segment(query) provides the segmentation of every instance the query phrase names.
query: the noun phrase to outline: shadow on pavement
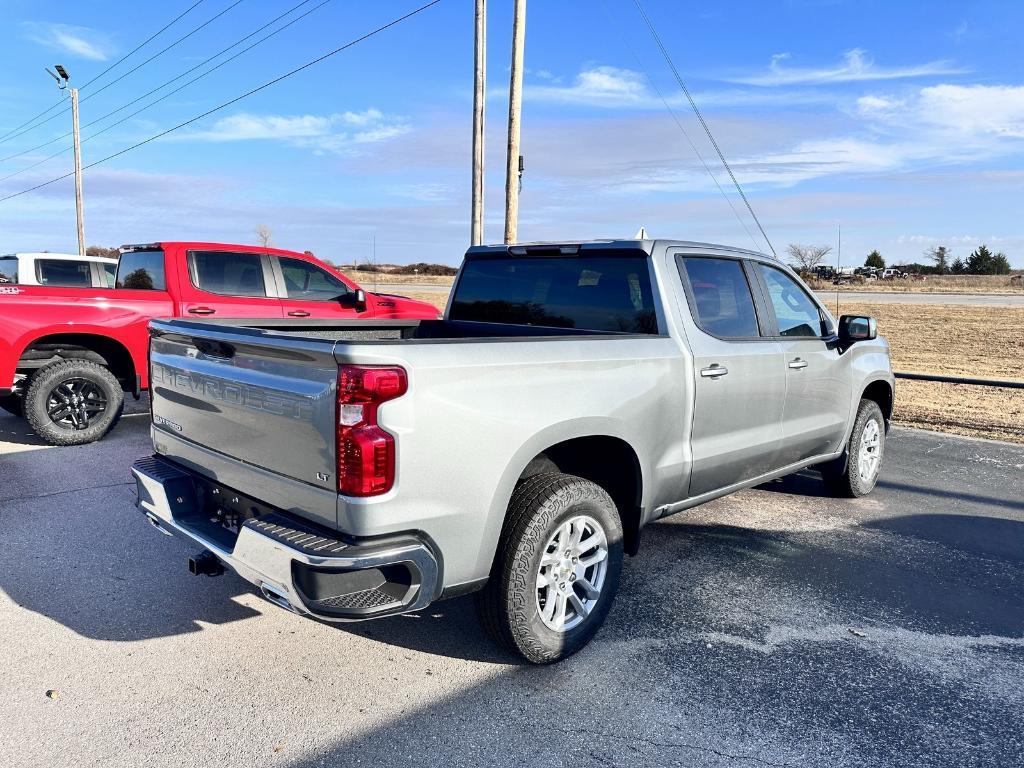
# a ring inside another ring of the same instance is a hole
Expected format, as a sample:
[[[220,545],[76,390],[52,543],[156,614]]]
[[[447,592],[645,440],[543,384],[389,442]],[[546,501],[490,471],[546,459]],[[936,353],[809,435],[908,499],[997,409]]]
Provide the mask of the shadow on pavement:
[[[767,765],[1006,765],[1023,753],[1016,711],[1008,699],[1021,675],[1020,648],[982,639],[989,635],[1019,637],[1024,623],[1024,599],[1017,586],[1019,567],[952,559],[946,549],[856,528],[806,533],[766,532],[725,525],[669,521],[651,526],[641,555],[627,564],[620,595],[605,627],[593,643],[576,656],[551,668],[513,667],[494,678],[381,725],[360,727],[357,713],[348,721],[355,734],[296,766],[374,764],[420,766],[447,764],[457,755],[465,764],[570,766],[731,765],[740,759]],[[446,655],[467,641],[451,634],[468,633],[472,643],[484,642],[461,600],[448,621],[429,625],[410,647]],[[382,626],[370,636],[387,643],[409,644],[411,633]],[[1002,670],[1003,685],[992,678],[993,665]]]

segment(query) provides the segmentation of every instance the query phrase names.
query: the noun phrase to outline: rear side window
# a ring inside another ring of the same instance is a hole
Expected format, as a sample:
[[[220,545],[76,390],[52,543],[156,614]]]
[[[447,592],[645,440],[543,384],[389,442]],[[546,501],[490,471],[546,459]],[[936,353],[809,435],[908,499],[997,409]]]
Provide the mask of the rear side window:
[[[312,301],[326,301],[335,300],[351,292],[350,288],[338,278],[314,265],[298,259],[280,257],[279,262],[286,286],[287,298]]]
[[[192,280],[195,286],[201,290],[222,295],[235,296],[266,297],[266,291],[260,254],[236,253],[215,251],[209,252],[197,251],[190,254]]]
[[[166,283],[163,251],[154,250],[152,251],[142,251],[126,252],[121,255],[117,269],[116,287],[124,289],[147,290],[166,290]]]
[[[109,288],[115,287],[116,280],[117,264],[104,263],[100,264],[103,271],[104,285]]]
[[[0,284],[18,284],[18,259],[15,257],[0,257]]]
[[[775,315],[780,335],[788,337],[818,337],[822,335],[823,329],[822,315],[818,307],[796,281],[779,269],[760,263],[759,268],[768,290],[770,303]]]
[[[747,338],[760,336],[752,293],[741,263],[737,260],[699,257],[684,257],[678,262],[690,289],[691,313],[699,327],[708,333],[721,338]]]
[[[646,256],[598,257],[528,257],[472,258],[466,261],[459,280],[449,317],[454,320],[530,325],[599,331],[656,334],[658,330],[652,294],[651,279]]]
[[[36,276],[40,284],[46,286],[77,287],[92,287],[91,268],[89,262],[51,259],[39,259],[36,263]]]

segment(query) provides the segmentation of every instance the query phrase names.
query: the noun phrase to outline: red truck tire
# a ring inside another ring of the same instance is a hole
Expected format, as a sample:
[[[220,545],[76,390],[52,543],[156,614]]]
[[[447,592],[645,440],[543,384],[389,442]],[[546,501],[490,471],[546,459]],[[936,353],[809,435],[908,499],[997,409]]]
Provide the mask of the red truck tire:
[[[37,435],[47,443],[59,446],[79,445],[99,440],[111,430],[120,418],[123,408],[124,397],[121,385],[110,371],[99,363],[78,359],[66,359],[46,366],[32,375],[25,392],[23,406],[25,417]]]

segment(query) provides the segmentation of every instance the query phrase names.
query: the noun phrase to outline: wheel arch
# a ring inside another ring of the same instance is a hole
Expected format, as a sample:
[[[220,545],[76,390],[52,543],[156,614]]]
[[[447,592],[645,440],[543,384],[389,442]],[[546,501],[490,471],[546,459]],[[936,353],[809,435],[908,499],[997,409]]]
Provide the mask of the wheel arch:
[[[588,479],[606,490],[615,502],[623,524],[625,551],[634,555],[638,549],[644,499],[644,489],[648,487],[648,472],[629,435],[616,421],[608,419],[581,419],[570,423],[554,425],[521,446],[507,466],[497,487],[491,509],[491,519],[487,526],[480,559],[486,573],[494,560],[513,491],[521,480],[540,471],[558,471]],[[624,464],[628,472],[620,471]]]
[[[886,429],[888,429],[892,416],[894,405],[894,390],[892,384],[888,381],[884,379],[876,379],[866,384],[862,391],[860,399],[864,399],[871,400],[877,403],[882,411],[885,422]]]
[[[129,349],[121,342],[108,336],[87,332],[61,333],[44,334],[28,342],[20,352],[17,365],[18,369],[37,367],[42,363],[52,358],[89,360],[108,368],[117,379],[125,391],[135,391],[137,387],[137,376],[139,369]]]

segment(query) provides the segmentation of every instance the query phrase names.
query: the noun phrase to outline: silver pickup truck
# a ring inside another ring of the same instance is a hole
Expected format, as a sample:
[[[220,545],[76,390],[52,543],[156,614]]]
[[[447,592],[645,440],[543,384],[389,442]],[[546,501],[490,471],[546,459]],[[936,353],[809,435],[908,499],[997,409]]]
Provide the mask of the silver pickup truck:
[[[185,537],[200,548],[189,564],[194,573],[216,575],[229,567],[279,606],[329,622],[362,619],[418,610],[437,600],[475,591],[481,620],[497,640],[535,664],[556,661],[580,649],[598,631],[616,596],[624,554],[636,555],[645,524],[732,492],[816,464],[833,492],[856,497],[871,491],[878,475],[895,392],[887,346],[870,317],[844,316],[837,322],[790,269],[763,255],[720,246],[677,241],[645,240],[476,247],[468,251],[441,321],[152,321],[150,348],[153,456],[134,464],[139,507],[157,529]]]

